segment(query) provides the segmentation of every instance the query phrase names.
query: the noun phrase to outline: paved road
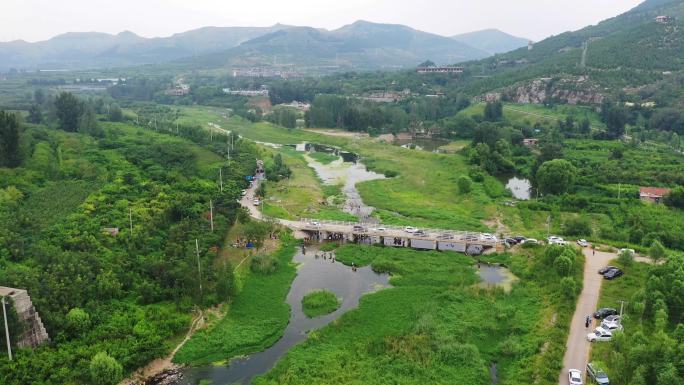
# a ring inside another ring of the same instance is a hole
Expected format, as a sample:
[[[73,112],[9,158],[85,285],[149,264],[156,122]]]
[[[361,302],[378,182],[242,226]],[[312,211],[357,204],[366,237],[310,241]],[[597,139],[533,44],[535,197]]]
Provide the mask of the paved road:
[[[604,278],[596,272],[600,269],[609,264],[609,262],[617,257],[615,254],[596,251],[596,255],[592,255],[592,250],[589,248],[582,249],[586,260],[584,269],[583,288],[578,300],[574,314],[571,323],[571,327],[566,346],[565,355],[563,361],[563,369],[559,377],[559,384],[564,385],[568,384],[568,369],[578,369],[584,372],[589,355],[590,349],[590,344],[585,337],[595,327],[591,324],[589,328],[585,328],[585,317],[593,313],[597,307],[601,288]]]

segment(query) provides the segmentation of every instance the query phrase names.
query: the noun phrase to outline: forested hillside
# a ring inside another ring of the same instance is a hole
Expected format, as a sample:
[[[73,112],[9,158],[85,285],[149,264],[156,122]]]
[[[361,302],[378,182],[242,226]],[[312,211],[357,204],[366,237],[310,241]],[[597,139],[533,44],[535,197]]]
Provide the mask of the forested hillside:
[[[85,134],[81,123],[76,131],[58,129],[60,120],[49,126],[21,124],[17,162],[2,164],[0,170],[0,280],[4,285],[27,289],[44,322],[52,342],[35,350],[17,350],[14,361],[0,360],[0,384],[92,384],[101,382],[97,377],[102,365],[108,367],[109,383],[156,357],[166,354],[174,337],[188,329],[193,307],[202,307],[228,300],[233,294],[232,266],[216,259],[227,228],[238,214],[236,199],[246,184],[243,177],[251,173],[255,157],[255,147],[235,137],[230,162],[224,159],[226,137],[215,147],[207,134],[198,127],[182,126],[177,135],[159,133],[124,123],[96,122],[98,130]],[[214,232],[210,230],[208,211],[210,198],[214,208]],[[7,143],[6,119],[0,119],[3,128],[0,142]],[[218,188],[219,167],[223,172],[223,192]],[[199,261],[195,253],[196,238],[199,246]]]

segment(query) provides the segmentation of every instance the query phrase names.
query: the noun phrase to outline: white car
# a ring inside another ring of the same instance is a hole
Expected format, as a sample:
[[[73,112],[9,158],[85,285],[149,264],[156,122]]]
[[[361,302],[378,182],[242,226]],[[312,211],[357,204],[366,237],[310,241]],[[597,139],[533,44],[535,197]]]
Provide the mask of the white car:
[[[253,205],[255,206],[259,206],[261,203],[258,199],[254,199],[253,201]]]
[[[406,226],[404,229],[405,232],[408,233],[412,234],[416,232],[418,230],[414,227],[410,226]]]
[[[566,245],[567,243],[563,238],[556,236],[551,236],[547,238],[547,243],[550,245]]]
[[[580,370],[576,369],[569,369],[568,372],[568,380],[570,385],[583,385],[582,375]]]
[[[600,327],[611,332],[616,331],[622,331],[623,327],[620,322],[619,318],[616,320],[608,320],[604,319],[601,324]]]
[[[539,243],[538,240],[531,238],[527,238],[520,243],[525,244],[535,244],[535,245]]]
[[[588,241],[584,239],[579,239],[578,241],[577,239],[577,244],[582,247],[588,247],[589,245]]]
[[[314,221],[310,222],[310,224],[316,227],[320,227],[321,225],[321,223],[317,221]]]
[[[587,335],[587,339],[589,342],[602,341],[610,341],[612,338],[612,333],[609,331],[601,327],[597,327],[595,331]]]
[[[496,242],[498,240],[496,236],[488,233],[484,233],[480,234],[480,239],[483,240],[488,241],[492,241]]]
[[[383,227],[380,227],[372,229],[374,231],[381,232],[385,232],[386,230],[387,229]]]
[[[619,250],[618,255],[620,255],[625,252],[629,252],[632,256],[635,255],[635,250],[633,249],[623,248]]]
[[[241,193],[242,196],[244,196],[248,193],[247,192],[246,190],[242,190]]]

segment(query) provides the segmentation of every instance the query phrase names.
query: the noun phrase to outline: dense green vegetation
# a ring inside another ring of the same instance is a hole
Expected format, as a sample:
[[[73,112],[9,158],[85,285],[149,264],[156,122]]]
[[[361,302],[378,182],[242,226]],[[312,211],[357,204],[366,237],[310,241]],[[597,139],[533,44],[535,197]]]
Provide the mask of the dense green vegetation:
[[[581,283],[582,257],[570,251],[572,259],[570,271],[560,275],[546,268],[564,249],[530,249],[521,255],[501,254],[490,258],[506,262],[521,279],[508,294],[497,288],[478,288],[473,259],[459,254],[432,252],[350,245],[344,245],[336,251],[337,259],[345,264],[370,265],[375,271],[392,272],[391,288],[364,296],[358,309],[348,312],[333,324],[311,334],[307,340],[290,351],[270,373],[256,380],[257,384],[317,383],[324,384],[353,383],[450,383],[491,384],[488,368],[496,362],[500,384],[528,384],[530,378],[538,378],[546,384],[557,381],[570,315],[560,310],[574,303],[573,298]],[[563,276],[574,281],[573,293],[567,298],[559,281]]]
[[[317,290],[306,294],[302,299],[302,309],[305,315],[310,318],[313,318],[331,313],[338,309],[340,305],[340,301],[334,293],[328,290]]]
[[[180,349],[174,358],[174,362],[197,365],[227,360],[236,356],[261,351],[275,343],[281,336],[288,322],[291,310],[285,299],[297,271],[291,262],[296,241],[286,237],[280,250],[273,257],[268,257],[272,262],[260,262],[259,265],[273,266],[273,268],[252,268],[253,273],[245,283],[240,292],[229,306],[228,314],[209,328],[200,331]]]
[[[232,163],[186,139],[153,132],[122,123],[94,122],[101,134],[97,137],[73,132],[73,121],[58,119],[66,131],[31,125],[22,126],[19,152],[23,161],[15,168],[0,168],[0,280],[4,285],[27,289],[53,341],[35,350],[19,350],[14,361],[0,360],[0,377],[5,384],[116,383],[122,375],[168,352],[173,339],[189,326],[191,307],[210,305],[229,300],[233,296],[232,269],[216,261],[217,252],[229,223],[233,221],[237,212],[236,200],[246,183],[243,176],[253,168],[255,146],[243,141],[235,141]],[[207,216],[209,198],[214,202],[214,232],[210,231]],[[197,132],[192,138],[211,149],[210,139]],[[219,191],[217,177],[218,167],[223,167],[224,189]],[[201,273],[197,270],[196,238],[198,242]],[[117,228],[113,233],[104,228]]]
[[[599,305],[619,308],[619,301],[626,301],[624,322],[625,332],[617,335],[610,343],[596,344],[592,352],[592,359],[602,361],[613,384],[681,384],[684,377],[684,301],[684,261],[681,256],[670,256],[666,263],[655,266],[639,263],[622,263],[618,260],[618,265],[626,271],[624,276],[608,285],[604,285]]]

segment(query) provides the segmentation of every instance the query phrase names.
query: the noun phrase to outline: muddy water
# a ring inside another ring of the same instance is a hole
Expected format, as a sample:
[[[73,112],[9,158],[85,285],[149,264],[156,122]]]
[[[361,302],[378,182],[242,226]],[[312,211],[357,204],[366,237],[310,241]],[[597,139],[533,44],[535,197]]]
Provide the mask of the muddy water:
[[[503,266],[481,264],[478,269],[478,273],[482,281],[480,285],[485,287],[496,286],[502,287],[506,291],[510,291],[513,284],[519,279],[509,270]]]
[[[283,337],[267,350],[243,358],[232,360],[227,366],[214,366],[185,369],[183,378],[177,385],[197,385],[201,379],[212,380],[211,385],[249,384],[254,376],[266,373],[291,347],[305,339],[308,332],[326,325],[349,310],[357,307],[361,296],[373,291],[389,287],[389,275],[374,273],[369,267],[360,268],[356,271],[338,262],[333,263],[331,259],[316,258],[316,249],[308,248],[305,255],[299,250],[294,258],[295,262],[300,264],[298,271],[287,298],[287,303],[292,307],[291,316]],[[302,314],[301,301],[306,293],[319,289],[327,289],[335,293],[341,300],[341,307],[331,314],[311,319]]]
[[[364,203],[355,184],[362,182],[380,179],[385,179],[385,175],[366,170],[365,165],[358,161],[355,155],[351,155],[340,154],[340,158],[328,164],[324,164],[317,161],[308,156],[305,156],[307,162],[310,167],[314,169],[319,178],[327,185],[342,185],[342,191],[345,196],[345,203],[342,210],[356,216],[362,221],[367,222],[371,220],[371,215],[374,208],[365,204]]]

